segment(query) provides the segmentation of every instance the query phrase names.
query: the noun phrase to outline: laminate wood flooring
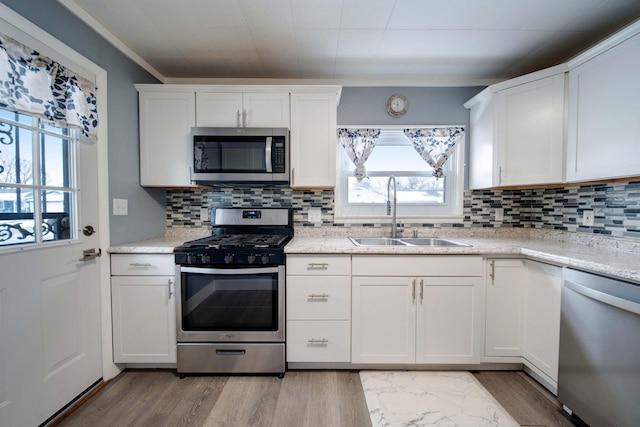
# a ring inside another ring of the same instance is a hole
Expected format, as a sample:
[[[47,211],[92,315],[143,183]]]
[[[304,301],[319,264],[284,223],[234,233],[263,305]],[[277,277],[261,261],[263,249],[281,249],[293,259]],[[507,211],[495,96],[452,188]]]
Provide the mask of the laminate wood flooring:
[[[181,380],[173,370],[126,370],[57,425],[64,427],[90,426],[95,427],[163,426],[228,427],[372,427],[358,371],[339,370],[288,371],[283,379],[272,376],[188,376]],[[523,372],[483,372],[473,374],[520,425],[527,426],[565,427],[573,425],[565,415],[556,399]]]

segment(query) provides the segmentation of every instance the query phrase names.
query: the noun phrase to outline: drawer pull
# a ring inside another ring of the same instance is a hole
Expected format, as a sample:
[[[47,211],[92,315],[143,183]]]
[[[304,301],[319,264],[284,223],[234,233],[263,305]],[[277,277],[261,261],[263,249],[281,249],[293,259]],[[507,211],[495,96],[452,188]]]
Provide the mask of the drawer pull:
[[[324,293],[322,294],[310,294],[308,295],[308,299],[325,299],[325,300],[329,298],[329,295]]]
[[[329,342],[328,339],[324,338],[319,339],[313,338],[312,338],[308,340],[309,345],[310,344],[319,344],[323,345],[328,343]]]
[[[153,265],[150,263],[129,263],[129,266],[134,267],[150,267]]]
[[[308,266],[309,269],[328,269],[329,264],[327,263],[309,263]]]

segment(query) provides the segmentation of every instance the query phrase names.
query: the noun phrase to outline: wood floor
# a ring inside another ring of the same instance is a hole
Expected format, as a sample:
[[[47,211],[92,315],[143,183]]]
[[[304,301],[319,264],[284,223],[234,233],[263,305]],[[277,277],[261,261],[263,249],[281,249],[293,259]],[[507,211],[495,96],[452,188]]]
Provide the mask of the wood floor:
[[[359,376],[357,371],[288,371],[283,379],[271,376],[192,376],[181,380],[172,370],[127,370],[118,376],[83,405],[57,425],[66,427],[85,426],[122,426],[209,426],[240,427],[256,426],[283,427],[367,427],[371,424]],[[572,426],[553,396],[522,372],[473,372],[476,377],[522,426]]]

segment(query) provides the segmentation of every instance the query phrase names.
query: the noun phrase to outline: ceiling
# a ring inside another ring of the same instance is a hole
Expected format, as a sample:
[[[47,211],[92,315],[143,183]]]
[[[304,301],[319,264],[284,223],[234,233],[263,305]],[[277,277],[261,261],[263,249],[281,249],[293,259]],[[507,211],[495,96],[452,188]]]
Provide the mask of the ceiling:
[[[197,78],[222,79],[317,79],[344,82],[419,82],[493,82],[534,71],[566,61],[616,30],[640,17],[640,1],[636,0],[181,0],[58,0],[162,80],[168,82]]]

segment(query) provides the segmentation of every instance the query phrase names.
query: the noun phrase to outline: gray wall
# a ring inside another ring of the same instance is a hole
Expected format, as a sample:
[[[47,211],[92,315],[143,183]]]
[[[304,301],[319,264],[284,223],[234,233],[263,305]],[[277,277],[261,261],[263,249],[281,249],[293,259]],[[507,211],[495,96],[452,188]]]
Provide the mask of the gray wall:
[[[337,125],[464,125],[468,136],[470,117],[469,111],[462,105],[467,101],[481,91],[485,87],[344,87],[337,113]],[[386,111],[387,98],[396,93],[403,94],[408,100],[409,106],[405,115],[397,118],[390,116]],[[465,188],[468,188],[468,160],[465,164]],[[467,142],[465,159],[469,159],[469,146]]]
[[[110,216],[111,236],[111,243],[115,244],[158,236],[164,233],[166,210],[165,191],[139,187],[138,98],[133,83],[159,83],[155,78],[124,55],[54,0],[0,0],[1,2],[106,70],[108,75],[109,193],[110,198],[121,198],[129,200],[129,216]]]

